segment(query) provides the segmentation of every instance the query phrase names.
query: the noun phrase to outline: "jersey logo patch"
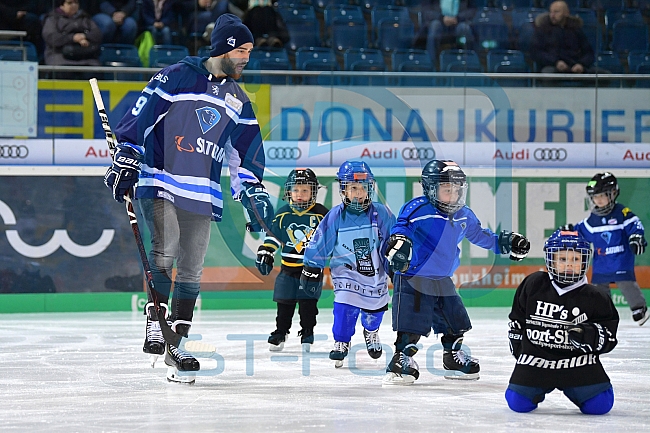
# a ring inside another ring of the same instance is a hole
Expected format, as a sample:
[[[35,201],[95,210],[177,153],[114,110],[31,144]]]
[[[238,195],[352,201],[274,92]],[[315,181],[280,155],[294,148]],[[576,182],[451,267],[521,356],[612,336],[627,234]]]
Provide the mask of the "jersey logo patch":
[[[206,106],[195,110],[198,118],[199,124],[203,133],[207,133],[211,129],[220,121],[221,115],[215,108]]]
[[[375,275],[375,269],[372,260],[370,246],[370,240],[367,238],[359,238],[353,240],[354,252],[356,260],[357,270],[361,275],[367,276],[371,277]]]
[[[304,224],[291,223],[286,229],[286,232],[289,238],[287,245],[294,248],[300,254],[304,249],[310,236],[314,229]]]
[[[609,232],[602,232],[601,235],[602,239],[606,241],[607,244],[609,244],[612,236],[613,235]]]

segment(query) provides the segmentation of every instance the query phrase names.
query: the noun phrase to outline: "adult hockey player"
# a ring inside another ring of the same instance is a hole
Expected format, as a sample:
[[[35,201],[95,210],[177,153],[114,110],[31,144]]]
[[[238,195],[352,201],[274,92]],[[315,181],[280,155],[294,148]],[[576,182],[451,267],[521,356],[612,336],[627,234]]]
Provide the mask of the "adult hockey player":
[[[221,221],[223,202],[220,170],[226,165],[230,170],[231,194],[247,208],[250,219],[249,230],[258,231],[272,222],[273,210],[262,182],[265,160],[259,126],[248,97],[234,80],[239,78],[253,48],[253,36],[235,15],[225,14],[216,19],[209,58],[189,57],[158,72],[149,82],[137,100],[114,130],[118,144],[112,167],[106,173],[105,184],[112,189],[115,200],[123,202],[125,194],[134,196],[153,237],[149,258],[158,299],[163,304],[167,304],[172,284],[172,269],[175,261],[177,269],[169,318],[175,331],[187,336],[191,325],[211,229],[211,221]],[[151,298],[145,308],[147,319],[144,353],[156,355],[165,354],[168,380],[193,383],[200,366],[195,358],[167,344],[166,348],[158,325],[156,311]]]
[[[283,198],[288,203],[278,210],[263,244],[258,248],[256,266],[262,275],[267,275],[273,270],[275,253],[281,248],[281,270],[275,281],[273,299],[277,305],[276,328],[268,338],[270,351],[281,351],[292,324],[293,314],[298,303],[301,329],[299,333],[303,350],[308,352],[314,341],[313,330],[316,324],[318,297],[308,296],[303,290],[299,290],[300,277],[303,267],[303,259],[304,251],[316,228],[328,211],[326,207],[316,202],[319,182],[315,173],[309,168],[292,169],[285,182]]]
[[[368,354],[375,360],[382,356],[382,347],[377,333],[389,302],[386,265],[384,255],[387,237],[396,219],[388,208],[382,204],[373,202],[375,179],[370,167],[363,161],[346,161],[340,167],[337,173],[342,203],[332,208],[317,228],[305,251],[304,264],[300,282],[301,290],[314,297],[320,295],[324,267],[329,258],[334,295],[333,324],[334,349],[328,355],[338,369],[348,354],[357,321],[360,315]]]
[[[643,254],[647,245],[644,235],[644,228],[640,219],[626,206],[616,202],[620,192],[616,177],[610,172],[595,174],[586,186],[591,206],[591,214],[585,219],[574,226],[569,224],[563,228],[570,230],[575,229],[586,239],[593,244],[595,253],[593,259],[591,283],[605,293],[611,295],[609,285],[614,282],[625,298],[632,312],[633,320],[641,327],[650,317],[650,312],[647,307],[646,301],[636,280],[634,267],[635,255]]]
[[[616,335],[619,318],[617,311],[609,296],[587,282],[586,274],[592,253],[589,242],[575,231],[564,231],[560,229],[551,235],[543,247],[547,272],[537,271],[526,277],[517,289],[509,317],[511,321],[509,336],[511,352],[517,361],[504,397],[510,408],[517,412],[531,412],[553,389],[560,389],[583,413],[596,415],[608,413],[614,404],[613,388],[599,358],[600,354],[610,352],[617,344]]]
[[[443,348],[443,365],[446,379],[478,379],[480,368],[478,360],[469,356],[461,349],[465,333],[471,329],[470,318],[451,278],[460,263],[460,243],[465,237],[473,244],[498,254],[509,254],[512,260],[521,260],[526,257],[530,247],[528,240],[522,235],[503,230],[498,236],[488,228],[482,228],[481,223],[471,209],[464,204],[468,187],[465,173],[455,162],[446,160],[432,160],[423,167],[421,181],[424,195],[413,199],[404,205],[391,232],[386,254],[393,272],[394,291],[392,301],[393,328],[397,333],[394,355],[388,366],[383,385],[410,385],[419,377],[418,364],[412,359],[418,350],[416,344],[422,336],[428,336],[433,328],[434,334],[442,334],[441,341]]]

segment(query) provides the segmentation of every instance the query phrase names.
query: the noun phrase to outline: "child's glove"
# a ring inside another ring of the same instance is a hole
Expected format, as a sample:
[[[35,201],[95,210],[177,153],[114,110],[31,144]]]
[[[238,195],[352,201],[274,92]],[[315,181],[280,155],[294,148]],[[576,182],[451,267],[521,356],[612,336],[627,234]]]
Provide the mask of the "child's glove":
[[[597,323],[592,323],[584,322],[572,327],[567,330],[569,342],[575,347],[585,353],[601,353],[606,345],[611,345],[612,335],[610,331],[606,328]]]
[[[515,232],[511,232],[504,230],[499,235],[498,243],[501,254],[510,254],[510,260],[517,261],[523,260],[527,255],[530,249],[530,243],[527,238],[520,234]]]
[[[558,227],[559,230],[566,231],[574,231],[574,225],[570,223],[562,226]]]
[[[306,294],[309,297],[317,299],[320,297],[322,289],[323,274],[323,270],[321,268],[308,266],[304,265],[300,278],[299,290],[303,290]]]
[[[390,271],[395,272],[405,272],[409,267],[412,256],[412,241],[404,235],[398,234],[394,234],[389,237],[387,244],[386,253],[390,268]]]
[[[257,254],[257,258],[255,264],[260,273],[265,276],[269,274],[273,268],[274,264],[274,251],[272,251],[268,248],[261,245],[258,249]]]
[[[517,359],[521,353],[521,348],[523,337],[523,335],[520,322],[515,321],[510,321],[508,324],[509,328],[509,332],[508,334],[510,350],[512,355]]]
[[[632,251],[635,255],[640,255],[644,253],[647,243],[643,235],[639,234],[632,234],[629,238],[629,244]]]
[[[273,207],[269,199],[269,195],[264,186],[260,183],[253,184],[246,182],[243,185],[244,188],[240,196],[241,202],[247,212],[248,222],[245,229],[250,232],[260,232],[268,229],[272,224],[274,212]]]

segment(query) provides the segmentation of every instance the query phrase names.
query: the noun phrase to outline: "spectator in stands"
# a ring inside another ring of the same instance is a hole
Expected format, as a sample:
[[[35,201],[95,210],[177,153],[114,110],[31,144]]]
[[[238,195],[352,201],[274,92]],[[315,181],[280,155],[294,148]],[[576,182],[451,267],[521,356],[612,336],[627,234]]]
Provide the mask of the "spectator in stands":
[[[44,12],[39,1],[33,0],[2,0],[0,3],[0,30],[26,31],[27,35],[25,40],[34,44],[40,57],[42,57],[43,51],[42,30],[40,18],[40,14]]]
[[[268,46],[281,48],[291,39],[283,19],[273,6],[271,0],[249,0],[249,8],[243,18],[243,22],[250,30],[254,37],[254,43],[255,47],[261,47]]]
[[[170,45],[174,43],[173,35],[178,29],[178,17],[182,16],[183,4],[181,0],[143,0],[141,12],[142,27],[146,30],[150,31],[156,44]]]
[[[187,28],[188,35],[201,33],[206,43],[210,44],[211,35],[216,19],[221,15],[225,13],[230,13],[235,15],[242,19],[248,7],[248,0],[186,0],[186,12],[189,17]]]
[[[47,14],[43,26],[42,36],[46,46],[45,51],[45,65],[84,65],[99,66],[100,45],[102,40],[101,30],[86,12],[79,7],[79,0],[55,0],[55,9]]]
[[[420,29],[414,40],[413,47],[427,50],[431,58],[435,59],[440,51],[441,44],[448,40],[452,40],[455,47],[467,49],[474,49],[474,39],[471,23],[476,12],[475,2],[471,0],[424,0],[422,5],[426,23]]]
[[[133,45],[138,31],[137,21],[133,17],[136,7],[136,0],[105,0],[100,3],[100,13],[93,16],[93,19],[100,28],[103,36],[103,43],[116,43],[129,44]]]
[[[609,72],[593,66],[595,58],[593,49],[590,44],[587,37],[582,29],[582,18],[575,16],[571,16],[568,5],[563,1],[556,1],[550,4],[549,12],[538,15],[535,20],[535,30],[530,53],[537,66],[538,71],[542,73],[604,73]]]

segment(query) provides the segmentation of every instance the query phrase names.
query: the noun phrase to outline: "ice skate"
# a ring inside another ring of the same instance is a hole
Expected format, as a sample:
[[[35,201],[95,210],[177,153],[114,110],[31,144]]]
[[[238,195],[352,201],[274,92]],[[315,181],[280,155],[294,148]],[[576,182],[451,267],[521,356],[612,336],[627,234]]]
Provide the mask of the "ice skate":
[[[193,356],[170,345],[166,344],[165,363],[168,367],[167,374],[167,380],[171,382],[194,384],[196,373],[200,368],[200,364]],[[191,322],[183,321],[175,321],[171,327],[176,332],[187,337]]]
[[[445,378],[448,379],[471,380],[479,380],[479,375],[480,367],[477,359],[468,355],[462,350],[443,351],[443,365],[445,372]]]
[[[642,326],[650,317],[650,310],[648,310],[647,306],[644,306],[643,308],[632,311],[633,319],[639,326]]]
[[[269,345],[269,350],[273,352],[278,352],[283,350],[285,342],[287,338],[289,332],[279,330],[275,330],[269,337],[267,341],[268,341]]]
[[[314,341],[313,329],[303,329],[298,333],[301,337],[302,352],[309,353],[312,345]]]
[[[165,341],[158,320],[158,316],[153,303],[150,302],[146,304],[144,309],[146,317],[146,334],[143,348],[143,352],[150,355],[149,359],[152,368],[154,367],[158,357],[165,353]],[[166,318],[168,309],[167,304],[161,304],[161,308]]]
[[[396,352],[389,363],[384,377],[382,381],[382,386],[405,386],[412,385],[419,377],[419,366],[413,359],[413,357],[407,355],[402,352]]]
[[[364,328],[363,332],[366,345],[369,356],[373,359],[377,359],[381,357],[383,349],[378,335],[378,330],[373,331],[369,331]]]
[[[343,342],[335,341],[334,348],[335,349],[330,352],[329,357],[330,359],[335,361],[335,368],[339,368],[343,366],[343,361],[347,356],[349,349],[350,345],[349,341],[348,343]]]

